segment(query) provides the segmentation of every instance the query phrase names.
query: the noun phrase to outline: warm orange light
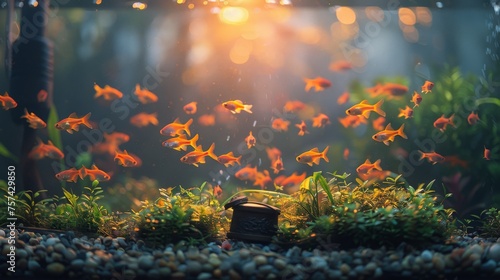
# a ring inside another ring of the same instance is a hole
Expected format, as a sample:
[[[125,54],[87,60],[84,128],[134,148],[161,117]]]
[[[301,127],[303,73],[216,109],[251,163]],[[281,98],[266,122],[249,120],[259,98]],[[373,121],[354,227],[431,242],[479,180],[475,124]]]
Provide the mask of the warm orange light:
[[[188,4],[188,9],[194,9],[195,5],[193,3],[189,3],[191,4]]]
[[[417,22],[425,26],[430,26],[432,22],[432,14],[428,7],[416,7],[416,14]]]
[[[414,25],[416,22],[416,16],[414,12],[409,8],[400,8],[398,12],[399,18],[402,23],[406,25]]]
[[[94,2],[96,5],[100,5],[102,2],[102,0],[96,0]]]
[[[181,4],[185,3],[185,0],[177,0],[177,2],[176,0],[177,4]]]
[[[132,4],[132,8],[140,10],[143,10],[147,8],[147,4],[140,2],[135,2]]]
[[[219,19],[224,23],[236,25],[245,23],[248,19],[248,13],[247,9],[240,7],[225,7],[220,10],[219,15]]]
[[[383,21],[384,17],[384,12],[380,7],[374,6],[370,6],[365,8],[365,13],[368,19],[375,22],[379,22]]]
[[[353,9],[352,9],[348,7],[340,7],[336,10],[336,14],[337,18],[341,23],[346,24],[353,24],[356,20],[356,15]]]
[[[411,25],[412,26],[401,26],[401,28],[403,32],[404,38],[409,42],[414,43],[418,42],[419,38],[419,33],[415,26]]]
[[[252,50],[252,46],[251,42],[248,41],[243,39],[239,39],[234,45],[231,50],[229,55],[232,62],[236,64],[243,64],[247,62],[249,58],[250,54]]]

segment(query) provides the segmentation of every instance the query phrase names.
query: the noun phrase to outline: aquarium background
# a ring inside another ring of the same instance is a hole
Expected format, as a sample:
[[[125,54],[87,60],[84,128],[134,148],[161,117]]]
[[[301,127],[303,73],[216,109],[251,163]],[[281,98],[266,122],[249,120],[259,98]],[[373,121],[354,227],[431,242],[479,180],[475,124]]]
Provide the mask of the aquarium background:
[[[380,158],[383,169],[402,176],[413,186],[436,179],[435,191],[454,193],[448,204],[462,216],[499,203],[497,186],[500,177],[498,120],[500,116],[497,104],[476,104],[476,100],[487,97],[498,97],[498,55],[499,9],[487,0],[471,6],[457,4],[450,7],[435,3],[429,7],[390,5],[378,7],[308,7],[294,8],[284,5],[268,8],[248,7],[243,11],[227,11],[222,7],[216,8],[184,6],[174,10],[151,8],[101,9],[61,8],[50,13],[46,35],[53,42],[54,60],[54,105],[61,120],[74,112],[80,117],[91,111],[91,120],[98,129],[85,129],[71,135],[61,131],[64,162],[45,159],[38,161],[43,187],[51,193],[62,193],[61,184],[76,191],[90,182],[60,182],[53,176],[61,170],[94,163],[113,177],[100,185],[110,194],[110,208],[131,209],[124,201],[137,204],[158,189],[181,185],[185,187],[197,186],[206,181],[221,185],[225,198],[238,189],[257,188],[252,182],[239,180],[234,176],[240,167],[227,168],[210,158],[198,167],[181,163],[180,159],[185,153],[162,147],[161,143],[169,138],[158,133],[162,127],[178,118],[183,123],[192,118],[191,132],[200,136],[198,143],[206,149],[214,142],[217,156],[230,152],[242,156],[242,167],[250,164],[260,171],[269,170],[271,178],[305,172],[309,176],[315,171],[350,173],[355,177],[357,167],[367,159],[374,161]],[[342,126],[338,119],[346,116],[345,110],[364,99],[372,103],[385,98],[383,108],[387,115],[386,122],[397,128],[404,123],[408,139],[398,138],[388,146],[370,139],[376,130],[371,126],[376,114],[372,113],[367,123],[354,128]],[[142,159],[142,166],[129,168],[118,166],[110,156],[92,154],[88,147],[103,141],[102,134],[105,130],[129,134],[130,141],[119,146]],[[13,123],[9,111],[1,111],[0,142],[18,159],[23,127]],[[365,90],[378,82],[392,82],[406,85],[410,89],[403,97],[371,96]],[[397,118],[398,109],[414,105],[410,102],[413,91],[419,92],[426,79],[436,84],[431,93],[423,94],[423,100],[410,119]],[[315,147],[321,151],[327,146],[331,147],[328,154],[330,161],[311,166],[296,162],[296,156]],[[109,85],[123,91],[124,98],[109,103],[94,97],[94,83],[101,86]],[[130,99],[137,83],[158,95],[158,102],[144,105]],[[276,175],[271,170],[265,147],[276,147],[281,150],[285,170]],[[139,112],[157,113],[159,125],[137,128],[128,121]],[[332,86],[320,92],[304,91],[304,78],[324,77],[332,82]],[[419,159],[418,150],[435,151],[445,156],[453,156],[456,160],[433,165]],[[237,99],[253,106],[252,113],[232,114],[220,106],[223,102]],[[443,114],[448,116],[455,112],[456,127],[449,127],[441,134],[432,123]],[[284,111],[285,102],[297,99],[307,105],[304,110],[293,113]],[[332,123],[320,128],[312,128],[311,119],[320,113],[326,114]],[[281,132],[271,129],[274,118],[290,120],[289,131]],[[330,64],[336,61],[348,61],[354,68],[344,71],[331,71]],[[215,116],[215,125],[201,125],[197,118],[206,114]],[[470,111],[477,111],[481,121],[472,127],[466,122]],[[184,112],[183,105],[197,101],[197,114],[189,115]],[[251,130],[258,144],[248,150],[244,139]],[[0,77],[0,92],[8,91],[8,82],[2,66]],[[309,134],[298,136],[296,127],[303,119],[308,126]],[[342,105],[337,104],[338,97],[346,91],[350,93],[350,101]],[[0,169],[17,164],[12,158],[2,157]],[[491,161],[483,160],[483,147],[491,148]],[[39,130],[39,137],[47,142],[48,130]],[[13,36],[19,33],[19,25],[14,24]],[[346,160],[342,154],[347,147],[350,152]],[[272,182],[266,189],[276,190]],[[5,18],[6,10],[0,10],[1,17]],[[299,189],[290,187],[285,193]],[[16,23],[21,13],[17,10]]]

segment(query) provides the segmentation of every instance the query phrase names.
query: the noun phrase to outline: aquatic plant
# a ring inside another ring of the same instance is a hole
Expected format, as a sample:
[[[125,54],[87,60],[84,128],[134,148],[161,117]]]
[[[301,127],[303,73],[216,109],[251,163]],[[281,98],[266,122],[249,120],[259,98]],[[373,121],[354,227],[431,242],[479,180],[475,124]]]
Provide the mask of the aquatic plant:
[[[486,237],[494,237],[496,238],[500,236],[500,210],[493,207],[488,209],[483,210],[480,215],[473,215],[473,218],[477,219],[477,221],[480,221],[479,229],[481,234]]]

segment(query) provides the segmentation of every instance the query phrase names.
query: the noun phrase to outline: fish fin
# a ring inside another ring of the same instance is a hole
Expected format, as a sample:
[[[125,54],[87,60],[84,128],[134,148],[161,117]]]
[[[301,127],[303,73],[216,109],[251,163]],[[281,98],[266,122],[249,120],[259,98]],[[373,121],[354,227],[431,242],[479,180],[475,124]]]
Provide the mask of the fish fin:
[[[384,103],[384,99],[382,99],[378,101],[374,106],[374,111],[380,115],[384,117],[386,116],[386,114],[381,108],[382,104]]]
[[[79,170],[78,174],[80,178],[81,179],[82,179],[87,176],[87,168],[86,170],[85,166],[82,166]]]
[[[382,171],[382,169],[380,165],[381,161],[380,159],[379,159],[375,161],[373,165],[374,168],[380,171]]]
[[[419,150],[417,151],[421,154],[420,155],[419,161],[423,160],[425,157],[425,153],[423,151]]]
[[[387,146],[389,146],[390,142],[391,141],[387,140],[382,142]]]
[[[73,134],[73,130],[71,128],[66,130],[69,134]]]
[[[78,132],[79,131],[79,127],[80,126],[76,125],[72,128],[73,130]]]
[[[388,123],[385,128],[385,130],[393,130],[392,125],[391,127],[391,123]]]
[[[367,110],[363,112],[362,115],[364,118],[369,118],[370,114],[370,112],[371,111]]]
[[[96,92],[94,96],[94,98],[97,98],[102,95],[103,91],[103,88],[102,88],[98,85],[95,83],[94,84],[94,89]]]
[[[253,105],[244,105],[244,106],[243,110],[251,114],[252,114],[251,107],[252,109]]]
[[[207,151],[208,152],[208,156],[209,156],[216,161],[217,161],[217,157],[214,153],[215,145],[215,143],[212,143],[212,144]]]
[[[141,90],[140,85],[137,83],[135,87],[134,95],[135,93],[135,95],[139,95],[139,93]]]
[[[178,116],[173,122],[174,123],[180,123]]]
[[[397,132],[399,136],[400,135],[402,138],[407,139],[408,139],[407,135],[405,134],[403,130],[404,130],[404,123],[403,123],[400,128],[399,128]]]
[[[189,127],[192,124],[193,120],[191,117],[184,125],[184,129],[188,136],[192,135],[191,134]]]
[[[198,141],[199,137],[199,135],[197,134],[190,140],[190,144],[194,149],[196,146],[196,142]]]
[[[303,79],[305,83],[306,81],[305,90],[307,93],[314,85],[314,83],[312,79],[310,79],[304,78],[305,79]]]
[[[449,124],[453,126],[454,127],[456,127],[453,121],[453,119],[455,115],[454,112],[449,118]]]
[[[368,101],[367,100],[363,100],[358,104],[368,104]]]
[[[327,156],[326,155],[329,149],[329,145],[328,147],[327,145],[321,154],[321,157],[327,162],[329,162],[329,160]]]
[[[241,165],[241,160],[242,156],[239,156],[236,160],[235,159],[236,163],[238,163],[238,165]]]

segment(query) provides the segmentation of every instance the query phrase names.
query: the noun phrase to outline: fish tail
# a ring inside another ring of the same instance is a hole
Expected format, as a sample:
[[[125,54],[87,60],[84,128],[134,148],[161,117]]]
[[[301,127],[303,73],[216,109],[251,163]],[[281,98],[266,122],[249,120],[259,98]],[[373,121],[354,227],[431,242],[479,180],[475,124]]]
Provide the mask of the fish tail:
[[[215,145],[215,143],[212,143],[212,144],[207,151],[208,155],[209,156],[216,161],[217,161],[217,157],[214,153]]]
[[[381,99],[381,100],[377,102],[374,106],[374,108],[373,108],[375,112],[384,117],[386,116],[386,114],[381,108],[382,104],[384,103],[384,99]]]
[[[451,126],[456,127],[455,122],[454,124],[453,119],[455,115],[454,112],[449,118],[449,122]]]
[[[79,170],[79,174],[78,174],[81,180],[82,178],[82,181],[84,177],[87,176],[87,168],[86,170],[85,166],[82,166]]]
[[[403,130],[404,130],[404,124],[402,124],[400,128],[399,128],[397,132],[399,136],[400,135],[402,138],[407,139],[408,139],[407,135],[405,134]]]
[[[135,94],[138,95],[141,90],[140,85],[137,83],[135,87]]]
[[[251,114],[252,114],[251,107],[252,109],[253,105],[244,105],[243,110]]]
[[[241,160],[242,156],[238,156],[240,157],[236,158],[235,162],[239,164],[237,165],[241,165]]]
[[[193,120],[191,117],[185,124],[184,126],[184,130],[185,130],[188,136],[192,135],[191,134],[189,127],[192,124]]]
[[[83,117],[82,118],[82,123],[89,128],[92,129],[92,125],[90,124],[89,119],[91,115],[91,112],[90,112]]]
[[[382,169],[380,165],[381,161],[380,159],[379,159],[375,161],[374,164],[374,168],[380,171],[382,171]]]
[[[305,87],[305,91],[308,92],[314,85],[313,80],[311,79],[304,78],[304,80],[306,83]]]
[[[405,116],[404,111],[403,109],[399,108],[399,112],[398,117],[404,117]]]
[[[103,88],[102,88],[98,85],[95,82],[94,86],[94,90],[96,91],[94,98],[96,98],[102,95],[102,92]]]
[[[199,137],[199,136],[197,133],[190,141],[190,145],[194,148],[196,148],[196,142],[198,141]]]
[[[425,153],[423,151],[419,150],[417,151],[421,154],[420,155],[419,161],[424,159],[425,157]]]
[[[327,154],[328,150],[329,150],[329,146],[326,146],[322,153],[321,152],[321,157],[327,162],[329,162],[329,160],[326,154]]]

